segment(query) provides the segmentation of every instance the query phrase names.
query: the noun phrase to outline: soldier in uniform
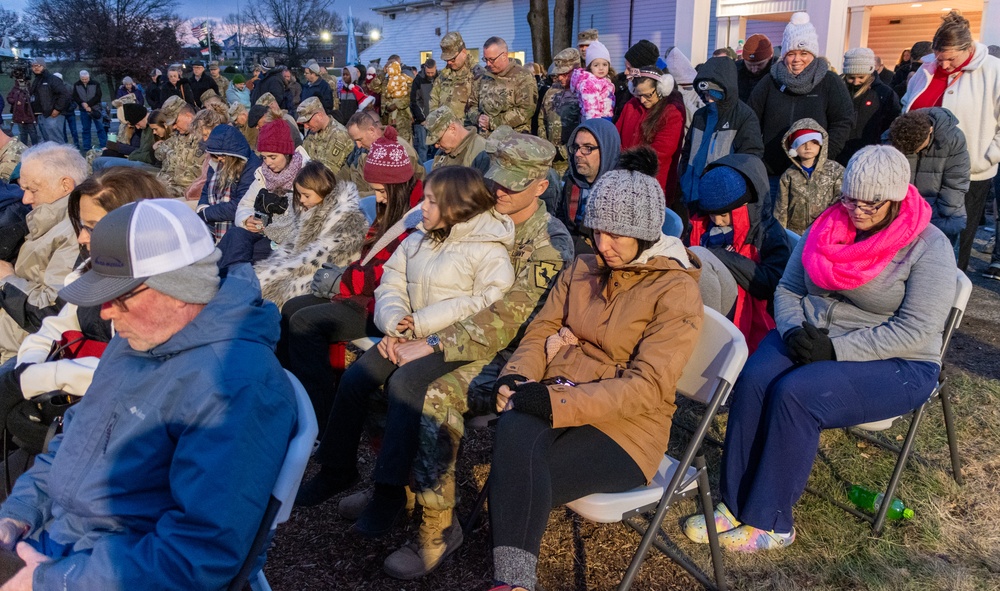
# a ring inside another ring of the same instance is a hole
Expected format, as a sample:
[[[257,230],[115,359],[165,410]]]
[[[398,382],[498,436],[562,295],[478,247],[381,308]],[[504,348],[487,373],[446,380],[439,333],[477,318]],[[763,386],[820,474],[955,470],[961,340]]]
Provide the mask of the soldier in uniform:
[[[174,133],[155,148],[155,157],[163,163],[157,177],[170,191],[173,197],[184,198],[185,191],[200,177],[204,154],[200,148],[201,137],[197,134],[191,133],[195,112],[193,107],[178,96],[171,96],[164,103],[160,110],[166,117],[165,123],[172,126]]]
[[[349,158],[346,165],[341,168],[336,174],[338,179],[355,183],[361,196],[365,196],[375,194],[363,177],[363,170],[367,156],[367,152],[375,141],[383,136],[384,129],[377,114],[369,111],[357,111],[348,121],[346,128],[356,148],[356,153]],[[410,143],[397,136],[397,140],[403,147],[409,157],[414,170],[414,175],[417,179],[422,181],[425,176],[426,171],[419,159],[415,150]]]
[[[581,64],[585,64],[587,49],[591,43],[598,41],[598,29],[586,29],[588,30],[583,30],[578,33],[578,48],[581,58]]]
[[[558,150],[553,166],[560,176],[565,173],[569,160],[566,145],[569,135],[581,122],[581,114],[578,94],[569,88],[569,84],[572,72],[580,62],[579,51],[574,48],[566,48],[556,55],[548,72],[553,80],[553,85],[545,94],[542,105],[542,123],[539,128],[539,135],[548,139]]]
[[[230,84],[230,80],[221,74],[220,67],[218,61],[211,61],[209,64],[209,72],[211,77],[217,85],[218,93],[221,97],[225,97]]]
[[[439,151],[432,163],[432,170],[447,166],[465,166],[475,168],[485,174],[489,167],[489,156],[486,152],[486,140],[472,128],[463,127],[461,121],[446,104],[431,112],[424,123],[427,130],[427,144],[436,147]]]
[[[303,125],[308,133],[304,139],[302,145],[311,159],[322,163],[335,174],[342,168],[347,158],[354,149],[353,141],[344,126],[327,114],[321,101],[318,97],[309,97],[300,104],[297,110],[297,122]]]
[[[11,176],[14,170],[20,162],[22,154],[27,147],[18,139],[8,135],[6,131],[0,129],[0,181],[9,182]]]
[[[248,110],[242,103],[234,102],[229,109],[229,115],[231,124],[239,130],[243,135],[252,149],[256,151],[256,145],[259,128],[255,127],[250,127],[248,122],[249,118]]]
[[[459,119],[464,120],[468,108],[474,81],[474,76],[468,51],[460,32],[452,31],[444,36],[440,42],[441,52],[441,58],[446,64],[434,81],[431,93],[429,108],[432,111],[444,105],[448,106]]]
[[[559,271],[574,258],[572,240],[564,225],[548,214],[540,198],[548,184],[547,177],[555,151],[547,141],[527,134],[515,133],[508,127],[500,127],[489,140],[491,164],[486,176],[495,189],[497,211],[510,216],[515,224],[515,244],[512,256],[516,277],[514,284],[503,298],[484,310],[437,333],[434,337],[447,360],[470,360],[468,364],[432,383],[425,398],[420,430],[420,449],[413,463],[416,498],[423,508],[423,518],[416,545],[408,544],[388,557],[384,565],[387,573],[395,577],[409,579],[427,574],[462,543],[461,525],[454,518],[455,494],[455,465],[466,413],[483,414],[494,412],[490,393],[495,379],[518,344],[517,337],[540,308]],[[421,349],[429,355],[434,348],[421,339],[402,345]],[[477,403],[470,409],[470,400]]]
[[[507,125],[519,132],[529,133],[531,120],[537,101],[537,86],[533,75],[525,68],[514,63],[508,56],[508,47],[505,41],[498,37],[492,37],[485,42],[483,50],[483,59],[486,65],[486,71],[474,82],[466,118],[467,122],[477,128],[481,134],[487,137],[500,126]]]
[[[294,145],[297,147],[302,145],[303,139],[295,119],[285,110],[281,106],[277,99],[270,93],[265,92],[256,101],[255,106],[260,106],[267,107],[267,111],[258,118],[257,121],[251,121],[258,130],[264,127],[268,123],[275,120],[282,119],[289,125]]]

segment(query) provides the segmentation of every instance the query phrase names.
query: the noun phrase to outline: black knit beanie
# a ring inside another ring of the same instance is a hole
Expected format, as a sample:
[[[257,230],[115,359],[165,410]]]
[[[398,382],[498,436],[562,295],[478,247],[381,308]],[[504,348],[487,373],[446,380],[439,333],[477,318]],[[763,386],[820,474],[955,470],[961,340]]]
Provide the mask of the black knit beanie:
[[[659,56],[659,51],[657,46],[648,40],[643,39],[638,42],[627,50],[624,57],[633,68],[641,68],[655,65]]]
[[[147,114],[147,109],[141,105],[130,103],[122,106],[125,121],[134,126],[139,123]]]

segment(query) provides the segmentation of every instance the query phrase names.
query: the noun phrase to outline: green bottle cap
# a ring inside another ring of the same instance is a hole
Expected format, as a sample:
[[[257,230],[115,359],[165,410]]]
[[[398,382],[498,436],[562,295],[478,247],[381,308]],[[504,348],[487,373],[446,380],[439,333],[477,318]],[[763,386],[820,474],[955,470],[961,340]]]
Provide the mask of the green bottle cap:
[[[912,519],[914,512],[913,510],[909,508],[905,508],[903,511],[903,518],[906,519]]]

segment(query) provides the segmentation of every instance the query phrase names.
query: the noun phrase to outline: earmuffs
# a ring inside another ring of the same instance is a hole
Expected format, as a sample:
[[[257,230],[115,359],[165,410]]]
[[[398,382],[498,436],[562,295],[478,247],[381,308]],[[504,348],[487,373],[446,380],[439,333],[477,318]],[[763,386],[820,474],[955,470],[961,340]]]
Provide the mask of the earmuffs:
[[[675,87],[675,81],[672,75],[668,73],[662,73],[646,70],[640,70],[637,76],[628,80],[628,89],[630,94],[634,94],[634,82],[635,78],[649,78],[656,81],[656,87],[657,95],[661,98],[665,97],[671,94]]]

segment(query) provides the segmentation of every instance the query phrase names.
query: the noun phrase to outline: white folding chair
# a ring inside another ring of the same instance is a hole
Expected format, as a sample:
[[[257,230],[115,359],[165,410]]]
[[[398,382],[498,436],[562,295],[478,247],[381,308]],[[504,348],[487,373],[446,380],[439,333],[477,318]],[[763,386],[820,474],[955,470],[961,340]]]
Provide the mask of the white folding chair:
[[[652,544],[676,562],[707,588],[724,591],[726,587],[723,564],[713,517],[714,506],[711,499],[709,482],[701,446],[719,408],[724,404],[748,357],[748,349],[743,335],[732,323],[719,313],[706,307],[699,341],[677,384],[677,392],[706,406],[704,414],[680,460],[665,455],[652,482],[645,486],[621,493],[591,495],[571,502],[567,506],[582,517],[600,523],[622,522],[644,535],[619,586],[620,591],[628,590]],[[706,518],[715,580],[715,585],[688,559],[658,539],[658,534],[668,537],[660,525],[669,507],[677,498],[687,498],[699,494]],[[655,508],[652,519],[647,520],[642,517]]]
[[[882,502],[877,513],[873,516],[862,512],[822,491],[807,487],[808,492],[825,499],[854,515],[872,524],[874,536],[879,536],[883,530],[887,512],[890,506],[903,471],[911,454],[918,427],[930,404],[937,398],[941,400],[954,478],[959,485],[963,484],[959,454],[950,399],[944,389],[946,379],[942,376],[928,400],[919,407],[908,414],[880,421],[858,425],[848,430],[852,435],[899,455]],[[958,270],[956,292],[952,307],[946,320],[943,332],[941,355],[942,366],[953,333],[959,327],[972,292],[972,283],[963,271]],[[869,433],[889,430],[898,420],[910,419],[908,430],[901,447],[891,443]]]
[[[297,409],[297,430],[289,445],[275,484],[263,519],[248,556],[239,573],[229,587],[229,591],[241,591],[248,586],[254,591],[272,591],[262,568],[251,578],[251,572],[258,558],[266,549],[278,525],[288,520],[315,441],[318,434],[318,427],[311,400],[299,380],[290,372],[285,370],[294,389]]]

